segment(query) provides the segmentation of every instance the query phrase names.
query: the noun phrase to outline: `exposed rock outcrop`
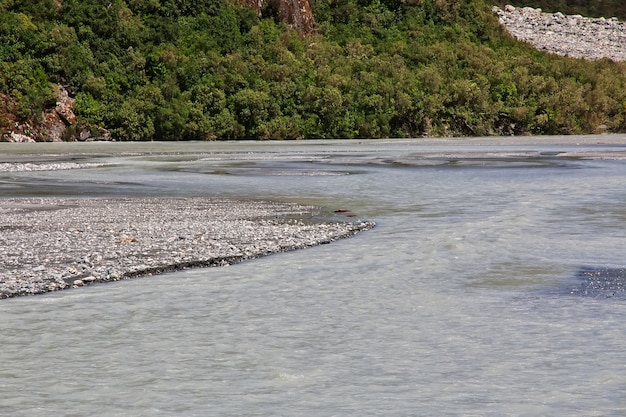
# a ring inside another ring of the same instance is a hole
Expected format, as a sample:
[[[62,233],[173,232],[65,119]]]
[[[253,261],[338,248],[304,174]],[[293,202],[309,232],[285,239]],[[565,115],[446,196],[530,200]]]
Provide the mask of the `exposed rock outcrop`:
[[[535,48],[559,55],[592,60],[606,58],[616,61],[626,61],[626,24],[614,18],[586,18],[579,15],[573,15],[569,16],[559,12],[555,13],[543,13],[541,9],[536,9],[528,7],[519,8],[508,5],[501,9],[494,6],[494,11],[498,14],[500,23],[516,38],[529,43]]]
[[[75,104],[75,100],[69,96],[68,92],[64,87],[59,85],[56,105],[54,109],[51,109],[44,112],[44,116],[42,124],[41,134],[44,141],[48,141],[59,142],[63,140],[65,132],[68,128],[76,123],[77,119],[73,111]]]
[[[49,142],[72,141],[78,140],[82,141],[111,140],[111,135],[107,130],[96,127],[79,127],[78,119],[74,112],[75,101],[63,86],[57,85],[58,94],[55,107],[44,112],[40,123],[35,123],[31,121],[20,122],[10,113],[15,104],[10,98],[4,96],[0,110],[0,115],[5,126],[0,126],[1,130],[0,141],[11,142],[33,142],[40,141]]]
[[[286,23],[297,31],[301,36],[307,36],[315,32],[315,22],[312,10],[308,0],[240,0],[243,5],[254,8],[260,16],[268,14],[276,19]]]

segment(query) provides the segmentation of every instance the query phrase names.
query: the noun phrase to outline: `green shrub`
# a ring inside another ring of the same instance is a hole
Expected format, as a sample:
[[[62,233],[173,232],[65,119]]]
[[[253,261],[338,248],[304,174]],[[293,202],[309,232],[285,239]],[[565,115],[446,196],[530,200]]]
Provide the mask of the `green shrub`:
[[[605,60],[594,62],[546,55],[516,41],[501,28],[489,4],[482,0],[312,0],[319,34],[304,38],[272,16],[259,18],[253,9],[241,7],[235,0],[114,0],[104,4],[98,0],[32,0],[26,1],[0,0],[0,93],[12,97],[15,115],[22,119],[38,119],[44,109],[55,106],[55,83],[63,84],[76,99],[76,112],[82,124],[107,127],[118,139],[131,140],[356,138],[401,137],[428,135],[460,135],[616,132],[626,130],[626,65]],[[617,1],[537,0],[538,6],[546,8],[566,6],[587,12],[623,10]]]

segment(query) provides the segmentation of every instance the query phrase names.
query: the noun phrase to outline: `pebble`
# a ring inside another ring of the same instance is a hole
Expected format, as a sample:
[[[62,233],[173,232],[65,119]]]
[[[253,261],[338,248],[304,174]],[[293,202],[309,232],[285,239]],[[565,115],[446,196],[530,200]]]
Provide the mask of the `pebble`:
[[[270,254],[309,247],[334,241],[374,227],[374,222],[357,220],[346,222],[316,220],[328,213],[318,207],[267,201],[247,201],[231,199],[185,198],[47,198],[0,198],[0,255],[0,298],[37,294],[69,288],[80,287],[97,282],[115,281],[194,267],[224,266]]]
[[[616,61],[626,61],[626,24],[615,18],[587,18],[580,15],[565,15],[561,12],[551,13],[545,13],[539,8],[524,7],[518,8],[508,5],[501,9],[494,6],[493,11],[498,15],[500,23],[516,38],[529,43],[537,49],[563,56],[593,60],[607,58]]]
[[[80,163],[68,162],[48,163],[50,162],[42,163],[10,163],[6,162],[4,163],[0,163],[0,172],[18,172],[41,171],[50,171],[65,170],[87,168],[92,168],[105,166],[107,164],[99,163]]]

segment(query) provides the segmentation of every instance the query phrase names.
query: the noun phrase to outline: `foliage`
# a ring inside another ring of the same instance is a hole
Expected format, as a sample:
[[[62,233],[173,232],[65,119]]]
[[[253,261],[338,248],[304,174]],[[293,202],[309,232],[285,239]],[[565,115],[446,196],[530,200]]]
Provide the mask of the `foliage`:
[[[508,0],[498,2],[502,6],[509,4],[519,7],[529,7],[540,8],[547,12],[555,12],[559,11],[566,14],[579,14],[590,17],[617,17],[623,20],[626,19],[626,3],[622,0]]]
[[[604,60],[592,62],[543,54],[513,40],[499,25],[489,5],[483,0],[319,0],[312,2],[319,33],[306,39],[273,18],[259,18],[255,11],[230,0],[112,0],[104,3],[98,0],[0,0],[0,95],[10,96],[18,119],[38,119],[43,109],[55,105],[55,83],[63,84],[76,99],[76,114],[85,125],[105,126],[120,140],[183,140],[417,137],[423,135],[468,135],[586,133],[604,130],[623,131],[626,127],[626,72],[623,64]]]

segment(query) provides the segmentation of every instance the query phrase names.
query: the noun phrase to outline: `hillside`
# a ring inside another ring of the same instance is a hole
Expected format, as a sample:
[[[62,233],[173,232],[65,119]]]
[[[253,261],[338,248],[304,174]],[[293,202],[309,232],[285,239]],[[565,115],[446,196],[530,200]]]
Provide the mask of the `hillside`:
[[[626,73],[624,64],[606,60],[588,61],[545,54],[513,39],[500,25],[491,5],[482,0],[311,0],[316,30],[305,34],[291,28],[276,9],[276,3],[265,3],[260,11],[229,0],[112,0],[106,4],[98,0],[38,0],[26,2],[0,0],[0,129],[5,139],[27,136],[42,140],[85,140],[113,138],[119,140],[168,140],[358,138],[481,135],[560,134],[625,131],[626,127]]]

